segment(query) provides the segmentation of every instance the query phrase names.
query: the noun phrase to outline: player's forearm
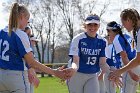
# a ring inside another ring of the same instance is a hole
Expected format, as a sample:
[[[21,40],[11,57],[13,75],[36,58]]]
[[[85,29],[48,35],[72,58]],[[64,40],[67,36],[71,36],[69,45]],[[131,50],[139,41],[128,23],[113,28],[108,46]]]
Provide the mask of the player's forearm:
[[[99,65],[103,73],[110,73],[110,68],[108,64],[106,63],[106,59],[107,58],[104,57],[100,58]]]
[[[131,63],[130,61],[127,65],[123,66],[120,70],[122,74],[123,73],[126,71],[130,71],[129,70],[134,68],[139,65],[140,65],[140,61],[139,63],[140,57],[139,59],[140,55],[137,55],[136,58],[135,57],[132,61],[131,59]]]
[[[36,60],[34,58],[32,53],[31,52],[29,53],[24,56],[25,62],[27,62],[28,65],[32,68],[36,69],[45,73],[52,74],[54,75],[54,70],[49,67],[46,66],[42,64]]]
[[[130,62],[129,61],[128,57],[122,57],[122,61],[124,65],[126,65]]]
[[[128,58],[122,58],[122,59],[124,66],[128,64],[129,62]],[[130,70],[126,72],[130,73],[128,74],[131,74],[133,72]]]
[[[120,51],[120,54],[123,64],[126,65],[129,63],[128,55],[127,55],[126,51],[122,51],[121,53]]]
[[[79,57],[77,56],[73,56],[73,60],[72,65],[71,67],[75,70],[77,71],[79,68]]]
[[[51,70],[51,68],[44,65],[40,63],[35,60],[34,61],[36,62],[32,62],[32,63],[28,65],[31,66],[33,68],[45,73],[54,75],[54,72],[52,68]]]
[[[103,73],[110,73],[110,68],[107,63],[103,63],[105,64],[100,64],[100,67]]]

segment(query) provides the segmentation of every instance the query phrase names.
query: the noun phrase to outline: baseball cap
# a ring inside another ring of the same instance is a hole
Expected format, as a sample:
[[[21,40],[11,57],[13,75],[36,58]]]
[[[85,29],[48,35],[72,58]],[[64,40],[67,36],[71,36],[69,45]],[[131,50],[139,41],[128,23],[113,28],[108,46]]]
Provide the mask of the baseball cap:
[[[30,37],[30,40],[34,41],[38,41],[36,42],[40,41],[40,40],[33,36],[34,37]]]
[[[96,23],[96,24],[100,24],[100,19],[98,15],[91,15],[87,16],[87,18],[85,20],[85,24]]]

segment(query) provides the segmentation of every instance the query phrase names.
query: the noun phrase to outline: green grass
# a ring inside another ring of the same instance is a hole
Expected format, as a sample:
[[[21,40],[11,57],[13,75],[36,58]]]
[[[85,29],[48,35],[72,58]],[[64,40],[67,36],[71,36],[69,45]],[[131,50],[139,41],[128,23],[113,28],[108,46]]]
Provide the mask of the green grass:
[[[45,78],[40,78],[40,83],[39,87],[35,89],[35,93],[68,93],[67,85],[65,83],[61,84],[63,83],[60,83],[60,79],[53,77],[43,77]],[[137,91],[137,93],[140,93],[140,86]],[[117,93],[120,93],[118,91],[120,90],[117,89]]]
[[[39,87],[35,89],[35,93],[68,93],[67,85],[65,83],[63,84],[60,83],[60,79],[59,79],[52,77],[43,77],[45,78],[40,78],[40,83]]]

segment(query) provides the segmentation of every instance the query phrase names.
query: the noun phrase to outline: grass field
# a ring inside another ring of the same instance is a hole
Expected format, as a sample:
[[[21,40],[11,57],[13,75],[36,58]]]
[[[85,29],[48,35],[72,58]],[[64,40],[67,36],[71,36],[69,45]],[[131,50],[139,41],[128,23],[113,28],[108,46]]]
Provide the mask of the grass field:
[[[63,84],[60,83],[60,79],[59,79],[52,77],[43,77],[45,78],[40,78],[40,83],[39,87],[35,89],[35,93],[68,93],[68,91],[67,87],[65,83]]]
[[[35,93],[68,93],[68,91],[67,87],[65,83],[63,84],[60,83],[60,79],[59,79],[52,77],[43,77],[45,78],[40,78],[40,83],[39,87],[35,89]],[[138,88],[137,93],[140,93],[140,86],[139,89]],[[117,93],[119,93],[118,91]]]

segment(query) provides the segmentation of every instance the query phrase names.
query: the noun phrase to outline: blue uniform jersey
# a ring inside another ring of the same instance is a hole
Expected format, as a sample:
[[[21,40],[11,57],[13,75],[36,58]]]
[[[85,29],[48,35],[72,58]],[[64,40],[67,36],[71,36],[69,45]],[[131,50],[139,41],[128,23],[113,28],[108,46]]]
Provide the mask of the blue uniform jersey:
[[[105,49],[106,61],[109,66],[115,66],[113,60],[114,62],[113,58],[114,54],[113,49],[113,44],[109,44]]]
[[[106,43],[105,39],[101,37],[98,35],[97,34],[95,38],[89,37],[86,33],[82,33],[78,35],[73,38],[70,49],[69,55],[71,56],[75,55],[79,56],[79,67],[78,72],[90,74],[91,73],[95,73],[99,71],[100,70],[99,63],[99,58],[101,57],[105,57],[105,51]]]
[[[109,44],[105,49],[106,59],[106,61],[109,66],[113,66],[117,68],[120,68],[121,67],[121,63],[116,57],[115,48],[114,50],[114,45],[113,44]]]
[[[123,51],[126,51],[127,55],[129,60],[132,60],[136,55],[136,50],[132,48],[132,39],[129,35],[125,34],[124,33],[124,37],[127,41],[127,45],[124,40],[120,35],[116,35],[113,41],[114,49],[115,47],[116,59],[119,60],[121,63],[121,58],[119,53]]]
[[[25,64],[24,59],[23,60],[24,55],[31,51],[33,50],[31,49],[29,39],[26,33],[23,31],[19,29],[15,30],[17,31],[12,31],[10,36],[9,34],[8,36],[8,29],[6,28],[0,31],[0,68],[4,69],[15,70],[22,71],[27,70],[27,68]]]

